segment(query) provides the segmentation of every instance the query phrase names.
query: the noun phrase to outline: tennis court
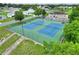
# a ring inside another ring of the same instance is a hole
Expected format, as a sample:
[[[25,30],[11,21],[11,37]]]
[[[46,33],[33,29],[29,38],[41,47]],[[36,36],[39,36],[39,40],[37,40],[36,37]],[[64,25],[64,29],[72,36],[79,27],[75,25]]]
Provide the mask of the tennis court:
[[[16,32],[22,35],[24,34],[25,37],[31,38],[31,39],[40,43],[43,43],[44,41],[48,42],[52,41],[57,42],[59,42],[61,37],[63,34],[63,30],[64,24],[62,24],[58,22],[50,21],[46,20],[46,22],[44,19],[38,18],[39,19],[34,19],[33,21],[26,23],[23,24],[23,31],[22,29],[22,25],[14,26],[9,28],[9,30]]]
[[[56,36],[56,34],[59,30],[54,28],[50,29],[52,28],[45,28],[38,31],[41,35],[42,34],[49,36],[54,37],[55,34]]]
[[[42,25],[44,22],[43,20],[40,20],[33,22],[27,25],[23,26],[24,28],[32,30],[33,29],[37,27],[38,26]]]
[[[54,28],[61,29],[63,26],[63,24],[56,23],[52,23],[48,25],[47,26],[47,27]]]

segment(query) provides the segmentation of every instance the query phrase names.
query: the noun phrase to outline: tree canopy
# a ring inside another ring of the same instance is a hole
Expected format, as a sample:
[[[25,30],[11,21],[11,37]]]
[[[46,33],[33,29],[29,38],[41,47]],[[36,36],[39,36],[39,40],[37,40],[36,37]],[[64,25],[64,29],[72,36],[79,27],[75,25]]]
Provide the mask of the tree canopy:
[[[79,44],[77,43],[74,44],[73,42],[68,42],[60,43],[56,43],[52,42],[48,43],[44,42],[45,54],[49,54],[53,55],[51,54],[56,55],[79,55]]]
[[[42,13],[42,9],[41,8],[37,8],[34,13],[36,15],[41,15]]]
[[[40,8],[37,8],[34,13],[36,15],[41,15],[45,16],[47,14],[45,10]]]
[[[23,12],[21,11],[16,11],[14,16],[15,18],[15,20],[17,20],[21,21],[24,17]]]
[[[36,4],[32,5],[28,4],[25,4],[21,6],[22,9],[27,10],[30,8],[35,9],[33,10],[37,9],[37,5]]]
[[[78,20],[74,20],[72,23],[66,24],[65,28],[64,29],[64,36],[67,41],[71,41],[75,43],[75,42],[79,42],[79,21]]]
[[[72,13],[69,15],[70,21],[71,22],[75,20],[79,20],[79,7],[77,6],[78,7],[73,7],[72,9]]]
[[[26,4],[24,5],[22,5],[22,9],[27,10],[31,7],[30,5]]]

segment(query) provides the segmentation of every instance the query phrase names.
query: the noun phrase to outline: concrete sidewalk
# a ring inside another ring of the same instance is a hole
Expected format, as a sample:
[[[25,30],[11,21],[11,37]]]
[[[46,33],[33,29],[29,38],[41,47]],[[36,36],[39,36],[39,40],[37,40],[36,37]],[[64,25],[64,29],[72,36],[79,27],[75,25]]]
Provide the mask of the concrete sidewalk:
[[[2,53],[2,55],[9,55],[20,43],[25,39],[22,37],[20,38],[13,44]]]
[[[6,42],[8,40],[14,35],[17,33],[13,33],[13,34],[1,41],[0,42],[0,46]]]
[[[8,25],[19,22],[15,20],[13,20],[11,21],[0,24],[0,27]],[[25,21],[28,19],[34,18],[39,16],[35,16],[31,17],[33,16],[25,18],[22,20]]]

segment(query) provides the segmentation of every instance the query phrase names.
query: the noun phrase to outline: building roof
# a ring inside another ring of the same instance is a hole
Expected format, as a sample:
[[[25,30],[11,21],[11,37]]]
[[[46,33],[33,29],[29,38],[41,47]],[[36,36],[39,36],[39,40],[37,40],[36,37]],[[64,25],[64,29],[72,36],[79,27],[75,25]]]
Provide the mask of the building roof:
[[[28,13],[34,13],[36,11],[34,10],[30,8],[31,9],[26,10],[28,11],[23,11],[23,14],[28,15]]]
[[[34,12],[34,10],[30,8],[29,10],[28,8],[28,12]]]

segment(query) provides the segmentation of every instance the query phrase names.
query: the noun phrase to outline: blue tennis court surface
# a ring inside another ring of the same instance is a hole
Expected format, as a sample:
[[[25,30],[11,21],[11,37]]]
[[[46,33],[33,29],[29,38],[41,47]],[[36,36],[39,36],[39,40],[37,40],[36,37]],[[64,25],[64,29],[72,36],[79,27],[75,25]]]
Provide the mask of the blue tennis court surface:
[[[38,31],[39,33],[53,37],[55,36],[53,35],[57,35],[56,34],[63,26],[63,24],[53,23],[52,24],[46,25],[46,27]]]
[[[43,24],[45,22],[43,20],[40,20],[33,22],[27,25],[23,26],[24,28],[32,30],[33,29]]]
[[[42,34],[47,35],[53,37],[55,37],[53,36],[57,34],[56,33],[60,30],[53,28],[45,28],[38,31],[38,32]]]
[[[55,28],[60,29],[65,25],[57,23],[53,23],[46,26],[49,28]]]

